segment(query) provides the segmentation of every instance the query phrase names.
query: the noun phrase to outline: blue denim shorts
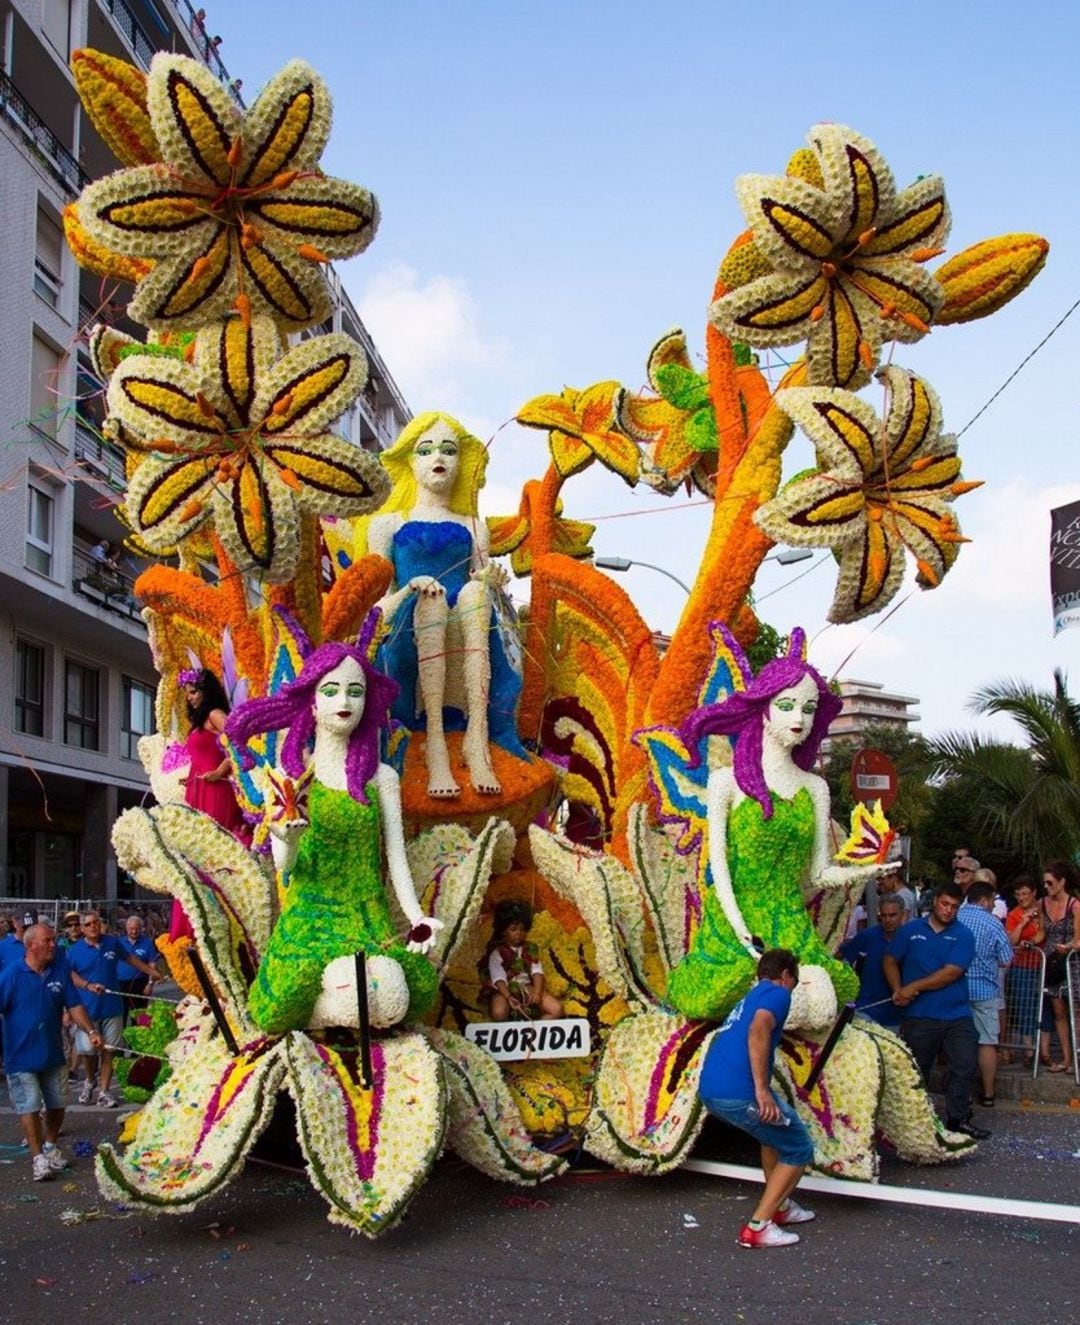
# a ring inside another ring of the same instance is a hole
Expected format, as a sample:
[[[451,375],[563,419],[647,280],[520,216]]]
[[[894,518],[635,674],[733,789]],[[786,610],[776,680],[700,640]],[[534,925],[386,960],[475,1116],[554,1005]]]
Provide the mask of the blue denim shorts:
[[[802,1167],[812,1163],[814,1156],[813,1145],[807,1130],[795,1111],[783,1101],[777,1101],[780,1111],[789,1121],[786,1125],[779,1123],[763,1123],[759,1117],[751,1115],[748,1111],[757,1107],[753,1099],[703,1098],[702,1103],[710,1114],[749,1134],[760,1143],[776,1151],[781,1163]]]
[[[18,1115],[38,1113],[42,1107],[52,1110],[59,1110],[65,1107],[63,1088],[67,1067],[61,1065],[39,1073],[26,1071],[7,1074],[8,1089],[14,1111]]]

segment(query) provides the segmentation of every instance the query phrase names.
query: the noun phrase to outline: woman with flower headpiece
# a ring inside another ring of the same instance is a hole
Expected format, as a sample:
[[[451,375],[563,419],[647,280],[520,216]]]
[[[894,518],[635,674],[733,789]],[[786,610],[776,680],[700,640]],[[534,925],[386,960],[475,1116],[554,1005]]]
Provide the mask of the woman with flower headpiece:
[[[690,714],[681,731],[693,767],[701,763],[701,744],[708,736],[725,735],[734,739],[733,764],[710,771],[707,788],[707,881],[700,922],[687,955],[670,973],[667,1000],[688,1018],[721,1020],[753,983],[760,950],[784,947],[799,956],[801,995],[811,1019],[801,1024],[822,1025],[835,1015],[836,1004],[856,997],[859,982],[854,972],[828,952],[817,933],[804,902],[802,883],[807,877],[826,887],[869,879],[895,866],[873,864],[842,867],[831,862],[829,848],[829,791],[824,779],[811,772],[828,726],[842,706],[818,672],[804,660],[804,632],[794,630],[787,656],[768,662],[753,679],[743,653],[728,631],[721,632],[748,680],[746,688]]]
[[[185,747],[189,760],[189,770],[182,780],[186,804],[206,814],[236,836],[249,840],[243,816],[232,787],[230,761],[222,746],[221,738],[229,712],[229,703],[222,685],[215,674],[207,668],[192,668],[180,672],[179,681],[187,702],[189,726]],[[194,937],[193,929],[180,903],[174,900],[170,922],[169,937],[171,941]]]
[[[393,589],[380,603],[389,632],[380,649],[377,663],[400,684],[392,715],[411,731],[425,725],[428,795],[441,798],[458,797],[461,789],[452,771],[445,730],[465,726],[462,750],[473,789],[484,795],[499,795],[502,789],[491,760],[489,740],[520,758],[528,758],[516,732],[515,710],[521,682],[504,649],[495,618],[494,598],[506,578],[503,569],[488,559],[488,532],[476,506],[487,463],[487,449],[454,418],[432,411],[415,418],[380,458],[394,483],[389,499],[361,530],[369,552],[384,556],[394,567]]]
[[[379,759],[379,736],[398,686],[368,663],[364,649],[331,641],[310,653],[297,677],[274,696],[246,701],[228,719],[227,732],[246,767],[255,764],[247,743],[258,733],[286,729],[280,764],[290,779],[310,778],[306,820],[294,817],[273,821],[274,857],[285,886],[285,899],[250,991],[249,1010],[255,1022],[268,1034],[321,1026],[358,1025],[355,955],[360,950],[366,957],[369,1012],[374,1027],[420,1017],[434,999],[439,976],[423,955],[432,946],[441,921],[423,916],[405,854],[398,775]],[[400,940],[390,910],[385,883],[386,872],[410,931]]]

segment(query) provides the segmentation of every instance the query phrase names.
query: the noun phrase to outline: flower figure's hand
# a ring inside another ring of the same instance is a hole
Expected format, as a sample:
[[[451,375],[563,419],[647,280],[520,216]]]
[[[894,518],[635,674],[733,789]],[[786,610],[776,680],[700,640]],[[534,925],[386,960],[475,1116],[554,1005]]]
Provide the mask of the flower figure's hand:
[[[509,576],[506,570],[497,562],[489,561],[482,567],[471,572],[471,578],[484,583],[491,589],[500,589],[508,583]]]
[[[412,922],[408,935],[406,946],[408,951],[423,954],[429,952],[436,940],[437,932],[444,927],[444,922],[434,917],[420,917]]]

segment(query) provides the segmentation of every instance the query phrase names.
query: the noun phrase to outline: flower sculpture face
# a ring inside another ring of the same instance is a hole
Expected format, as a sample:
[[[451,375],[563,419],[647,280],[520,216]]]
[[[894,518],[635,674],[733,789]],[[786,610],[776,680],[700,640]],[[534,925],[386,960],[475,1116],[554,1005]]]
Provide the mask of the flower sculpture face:
[[[810,131],[811,151],[798,155],[788,176],[745,175],[737,179],[736,193],[752,233],[757,258],[768,270],[756,276],[754,263],[746,267],[751,279],[713,303],[709,319],[729,338],[764,347],[790,344],[806,338],[811,383],[852,388],[866,384],[885,340],[916,341],[926,332],[945,295],[938,281],[919,264],[940,252],[950,224],[942,179],[929,175],[898,194],[887,164],[870,141],[844,126],[821,124]]]
[[[329,290],[318,264],[360,253],[372,240],[378,221],[377,203],[366,189],[322,174],[317,165],[331,129],[330,98],[323,82],[304,61],[292,61],[273,77],[249,112],[241,112],[209,70],[187,56],[155,55],[145,93],[149,118],[162,160],[131,166],[86,187],[79,202],[79,218],[90,241],[118,254],[154,260],[153,270],[140,281],[130,307],[131,316],[145,325],[198,327],[222,317],[233,307],[245,314],[271,314],[285,329],[299,329],[325,319],[330,309]]]
[[[324,430],[356,397],[366,378],[366,362],[360,349],[349,337],[338,334],[310,339],[280,355],[281,340],[271,320],[234,318],[198,333],[193,363],[141,356],[123,362],[109,381],[108,402],[128,449],[146,451],[129,484],[125,515],[142,542],[153,551],[168,552],[212,520],[231,559],[240,569],[259,568],[271,582],[286,582],[296,570],[299,553],[299,514],[353,516],[376,509],[389,491],[389,480],[376,458]]]
[[[911,373],[893,366],[879,373],[889,389],[889,405],[883,422],[869,405],[849,392],[827,388],[801,388],[778,392],[776,404],[807,433],[817,450],[821,470],[795,480],[756,513],[755,520],[770,537],[797,546],[834,548],[840,559],[840,576],[829,619],[835,622],[849,622],[879,611],[894,597],[902,581],[906,548],[915,555],[920,586],[934,588],[955,560],[962,537],[950,504],[955,497],[980,485],[959,480],[961,465],[952,436],[941,436],[941,407],[930,385]]]

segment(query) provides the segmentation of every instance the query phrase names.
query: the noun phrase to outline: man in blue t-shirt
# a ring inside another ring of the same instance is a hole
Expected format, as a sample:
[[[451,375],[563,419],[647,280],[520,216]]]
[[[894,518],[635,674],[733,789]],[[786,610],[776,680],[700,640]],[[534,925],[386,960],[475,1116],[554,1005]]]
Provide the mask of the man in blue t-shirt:
[[[150,985],[158,979],[158,971],[128,949],[118,937],[102,933],[101,919],[97,912],[91,911],[82,915],[81,926],[82,938],[67,950],[66,958],[88,1014],[96,1029],[100,1032],[106,1046],[118,1046],[123,1028],[124,1001],[119,994],[118,965],[125,961],[147,977]],[[96,1056],[84,1032],[76,1031],[76,1047],[86,1074],[78,1102],[84,1105],[90,1104],[93,1098]],[[115,1107],[116,1101],[110,1091],[113,1055],[109,1047],[101,1051],[100,1089],[97,1098],[98,1106],[108,1108]]]
[[[800,1237],[785,1226],[810,1221],[815,1215],[790,1198],[813,1155],[811,1138],[793,1108],[775,1098],[770,1086],[774,1057],[790,1007],[792,991],[798,983],[798,958],[785,948],[764,952],[757,966],[758,981],[712,1037],[701,1070],[698,1092],[707,1111],[759,1140],[766,1185],[750,1220],[739,1232],[737,1244],[752,1249],[796,1244]]]
[[[974,956],[973,933],[956,919],[964,895],[958,883],[945,883],[935,890],[931,913],[902,927],[890,942],[882,965],[896,1005],[904,1011],[899,1031],[913,1053],[926,1084],[939,1051],[944,1054],[947,1067],[946,1092],[947,1128],[976,1139],[985,1139],[991,1133],[972,1121],[972,1091],[977,1068],[977,1037],[970,1011],[966,974]]]
[[[23,937],[23,962],[8,965],[0,974],[0,1014],[3,1018],[6,1072],[10,1096],[31,1155],[34,1181],[45,1180],[68,1166],[56,1142],[64,1119],[63,1081],[65,1059],[60,1028],[65,1008],[93,1046],[100,1049],[102,1041],[82,1005],[64,958],[56,954],[56,939],[51,927],[38,924],[26,928]],[[44,1136],[39,1113],[45,1108]]]
[[[124,1015],[127,1020],[144,1005],[138,996],[144,994],[148,979],[128,961],[124,960],[118,964],[117,974],[120,982],[119,987],[125,1002]],[[126,950],[152,966],[158,957],[158,951],[153,941],[144,931],[142,919],[136,915],[129,915],[125,922],[125,933],[120,939]]]
[[[892,991],[884,976],[883,961],[889,942],[905,921],[905,909],[903,899],[895,894],[886,894],[879,899],[878,908],[879,924],[860,931],[838,948],[840,957],[852,965],[859,976],[860,988],[856,1006],[865,1016],[891,1029],[898,1029],[902,1016],[901,1010],[891,999]]]

